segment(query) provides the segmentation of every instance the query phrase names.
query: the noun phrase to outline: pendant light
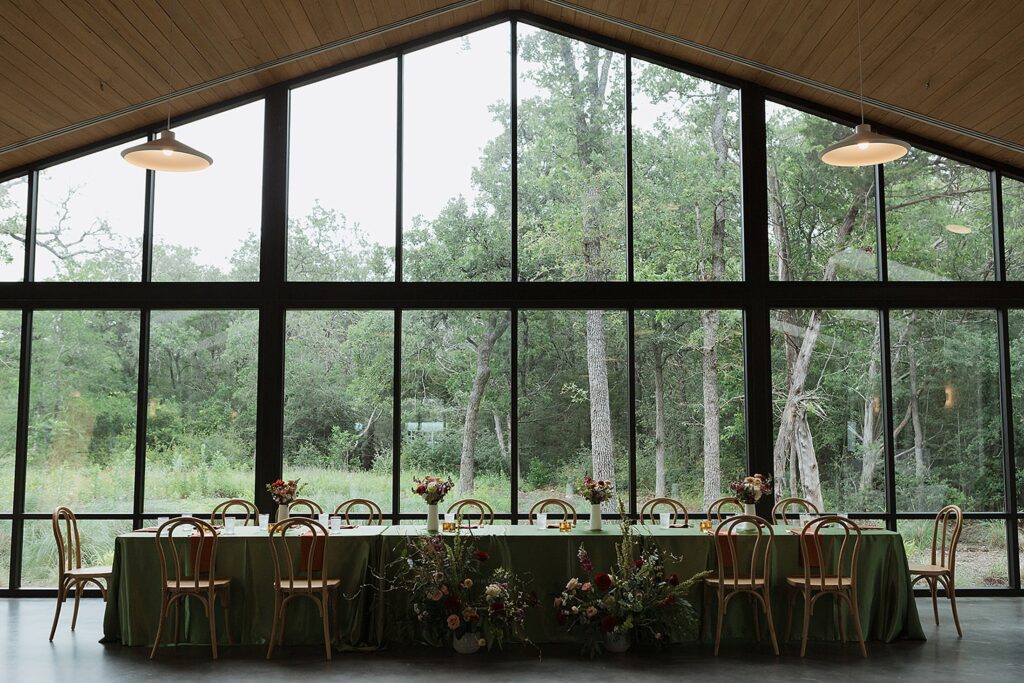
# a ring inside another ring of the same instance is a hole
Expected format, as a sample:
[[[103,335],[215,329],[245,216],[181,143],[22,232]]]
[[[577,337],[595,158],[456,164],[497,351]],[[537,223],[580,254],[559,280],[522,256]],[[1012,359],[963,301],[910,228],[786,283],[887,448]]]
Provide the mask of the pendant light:
[[[123,150],[120,155],[129,163],[149,170],[173,172],[191,172],[203,170],[212,165],[213,161],[211,157],[175,139],[175,134],[170,128],[170,114],[168,113],[167,126],[165,130],[161,131],[158,138]]]
[[[857,125],[853,134],[826,148],[819,157],[824,163],[835,166],[855,167],[879,164],[897,159],[909,153],[910,145],[900,140],[873,132],[870,125],[864,122],[863,70],[862,58],[860,0],[857,1],[858,67],[859,72],[861,124]]]

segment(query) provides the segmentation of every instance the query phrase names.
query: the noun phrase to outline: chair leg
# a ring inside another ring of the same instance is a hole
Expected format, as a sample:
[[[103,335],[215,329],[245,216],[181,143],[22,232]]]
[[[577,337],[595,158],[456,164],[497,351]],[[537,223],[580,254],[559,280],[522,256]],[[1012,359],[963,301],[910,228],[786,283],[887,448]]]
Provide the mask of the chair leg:
[[[234,645],[230,624],[230,586],[223,590],[221,597],[222,607],[224,614],[225,630],[227,641],[229,645]]]
[[[328,595],[326,591],[321,594],[319,603],[322,619],[323,631],[326,659],[331,660],[332,656],[329,624],[328,617]]]
[[[805,591],[803,595],[804,599],[804,615],[802,633],[801,649],[800,656],[805,657],[809,632],[809,627],[811,615],[811,602],[810,595]]]
[[[714,655],[717,657],[719,653],[721,637],[722,633],[726,606],[725,601],[725,595],[723,591],[718,591],[717,594],[718,600],[717,611],[717,624],[714,651]]]
[[[69,582],[66,578],[62,578],[58,591],[54,617],[49,637],[49,641],[52,642],[54,638],[63,603],[66,598],[66,593]]]
[[[74,586],[75,596],[71,629],[73,631],[75,630],[77,623],[77,619],[79,611],[80,599],[83,586],[82,582],[75,582]]]
[[[164,624],[167,616],[168,606],[168,597],[165,591],[161,597],[161,603],[157,634],[153,646],[151,650],[150,659],[154,659],[158,647],[160,643]]]
[[[212,656],[214,660],[218,659],[218,650],[216,624],[215,600],[216,594],[214,591],[209,591],[207,598],[203,602],[206,609],[208,620],[210,633]]]
[[[275,601],[272,626],[272,630],[268,642],[268,646],[266,658],[270,660],[277,637],[277,632],[281,607],[281,596],[279,592],[275,590]]]
[[[184,600],[184,597],[174,602],[175,613],[174,618],[174,642],[177,643],[181,642],[180,614],[181,604]]]
[[[797,591],[790,589],[788,592],[788,602],[787,621],[785,633],[785,638],[788,642],[792,637],[792,623],[793,611],[797,595]]]
[[[753,610],[753,619],[756,639],[759,643],[761,640],[761,631],[759,613],[759,607],[757,599],[754,593],[750,593],[749,595]]]
[[[955,588],[953,576],[949,576],[946,582],[946,586],[947,594],[951,603],[951,607],[954,620],[958,633],[958,637],[962,638],[962,629],[960,624],[956,602]]]
[[[928,577],[927,581],[929,586],[933,605],[934,620],[936,625],[939,625],[939,616],[937,598],[937,587],[938,581],[936,577]]]
[[[844,603],[837,593],[835,600],[835,606],[837,614],[837,619],[839,627],[840,638],[843,643],[847,642],[847,635],[846,620],[843,613],[843,609]]]
[[[865,642],[859,615],[859,609],[856,591],[852,591],[846,594],[848,597],[850,610],[852,614],[854,624],[858,638],[859,643],[862,656],[866,658],[867,654]]]
[[[779,656],[780,652],[776,633],[775,631],[773,615],[770,602],[770,595],[766,589],[761,595],[766,620],[768,624],[768,628],[773,651],[776,656]]]

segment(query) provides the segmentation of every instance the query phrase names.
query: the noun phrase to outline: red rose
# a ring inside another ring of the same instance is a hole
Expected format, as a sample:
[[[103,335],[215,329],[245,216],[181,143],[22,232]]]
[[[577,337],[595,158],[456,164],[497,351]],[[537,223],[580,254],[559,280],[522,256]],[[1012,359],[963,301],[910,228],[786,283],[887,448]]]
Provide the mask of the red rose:
[[[480,562],[485,562],[489,560],[491,556],[487,552],[483,551],[477,551],[474,555],[475,559]]]
[[[666,580],[670,585],[675,586],[679,585],[679,580],[677,575],[673,573],[673,574],[669,575]]]
[[[491,612],[503,612],[505,608],[503,601],[496,601],[490,605]]]
[[[461,604],[459,600],[453,595],[449,594],[443,601],[444,606],[451,612],[459,612],[461,609]]]
[[[600,624],[600,628],[605,632],[611,632],[618,623],[617,618],[613,615],[608,615],[601,620]]]
[[[638,569],[642,568],[644,565],[644,561],[641,559],[636,559],[634,562],[634,566],[637,570]]]
[[[675,604],[676,598],[674,594],[670,594],[659,603],[664,606],[669,606]]]
[[[597,588],[602,591],[608,591],[612,586],[612,580],[609,574],[602,572],[598,572],[594,578],[594,583]]]

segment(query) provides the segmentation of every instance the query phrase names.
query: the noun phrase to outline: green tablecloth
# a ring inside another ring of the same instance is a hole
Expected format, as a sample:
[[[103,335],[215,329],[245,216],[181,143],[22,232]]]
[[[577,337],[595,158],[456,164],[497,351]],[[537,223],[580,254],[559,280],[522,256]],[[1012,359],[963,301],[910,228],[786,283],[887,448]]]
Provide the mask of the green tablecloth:
[[[423,534],[423,527],[404,525],[385,527],[365,526],[332,534],[327,543],[326,558],[329,574],[340,577],[345,596],[334,625],[335,645],[341,649],[371,649],[415,639],[405,597],[397,591],[381,591],[384,571],[400,556],[410,534]],[[577,550],[584,543],[598,572],[613,564],[615,543],[621,539],[617,526],[607,526],[602,532],[591,532],[581,525],[569,533],[526,526],[500,525],[470,531],[478,548],[491,554],[492,562],[529,575],[543,606],[528,618],[528,632],[537,643],[569,642],[573,639],[555,623],[550,605],[570,577],[578,575]],[[900,535],[886,531],[864,531],[858,569],[860,611],[866,639],[889,642],[897,638],[924,639],[911,589],[906,557]],[[110,591],[104,622],[104,642],[120,642],[126,645],[150,645],[155,637],[159,612],[160,570],[153,534],[131,533],[117,537]],[[271,630],[273,607],[273,573],[265,530],[238,528],[220,537],[216,575],[232,579],[230,620],[236,643],[264,644]],[[641,544],[654,544],[679,559],[668,560],[665,568],[683,578],[716,566],[713,538],[696,530],[637,526],[635,532]],[[788,607],[784,576],[801,574],[798,537],[777,526],[772,564],[773,610],[779,638],[783,639]],[[285,644],[322,644],[319,615],[311,601],[299,599],[289,605]],[[743,600],[731,601],[723,638],[754,639],[751,603]],[[190,600],[182,616],[182,642],[209,643],[209,628],[199,602]],[[817,604],[810,632],[817,639],[839,638],[829,600]],[[690,598],[699,615],[704,613],[704,590],[698,585]],[[799,636],[800,607],[798,603],[794,636]],[[712,638],[707,629],[693,637]],[[217,629],[223,643],[223,627]]]

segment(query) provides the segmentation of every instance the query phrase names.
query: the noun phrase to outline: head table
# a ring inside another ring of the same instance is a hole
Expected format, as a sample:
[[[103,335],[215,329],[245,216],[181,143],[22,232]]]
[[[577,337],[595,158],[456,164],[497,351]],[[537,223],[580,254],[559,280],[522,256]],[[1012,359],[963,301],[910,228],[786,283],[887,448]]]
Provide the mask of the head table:
[[[329,575],[341,578],[343,595],[333,629],[335,645],[340,650],[371,649],[415,641],[414,623],[404,595],[388,589],[384,574],[394,570],[410,535],[425,534],[423,525],[365,526],[331,532],[326,544],[325,558]],[[572,642],[573,638],[555,622],[551,602],[572,576],[580,576],[576,555],[582,542],[591,556],[595,571],[609,570],[615,559],[615,545],[622,537],[616,525],[594,533],[581,524],[569,532],[522,525],[496,525],[460,532],[472,536],[477,549],[490,553],[490,563],[528,574],[541,604],[528,618],[527,629],[535,643]],[[868,530],[863,532],[858,568],[859,604],[865,639],[888,642],[897,639],[925,639],[911,590],[907,561],[901,537],[896,532]],[[132,646],[150,646],[155,638],[160,604],[160,565],[153,533],[133,532],[117,537],[110,590],[104,621],[104,642],[118,642]],[[266,530],[255,527],[237,527],[220,534],[216,564],[217,577],[231,578],[231,629],[238,643],[263,644],[270,635],[274,603],[273,570]],[[663,553],[671,553],[664,568],[682,579],[717,566],[713,537],[695,528],[666,528],[638,525],[633,530],[639,544],[656,544]],[[783,639],[788,607],[785,576],[801,574],[799,537],[776,525],[772,564],[772,603],[777,632]],[[296,600],[289,607],[284,644],[322,644],[323,637],[316,607],[308,600]],[[752,602],[744,600],[731,600],[722,639],[755,640]],[[183,611],[181,642],[209,644],[209,628],[200,603],[191,600]],[[837,622],[831,599],[817,603],[810,630],[812,639],[839,639]],[[698,585],[692,590],[691,601],[699,616],[704,614],[705,589]],[[707,624],[692,638],[713,641],[713,634]],[[798,601],[793,636],[799,638],[802,611]],[[823,552],[840,537],[825,535]],[[298,553],[300,538],[288,538]]]

